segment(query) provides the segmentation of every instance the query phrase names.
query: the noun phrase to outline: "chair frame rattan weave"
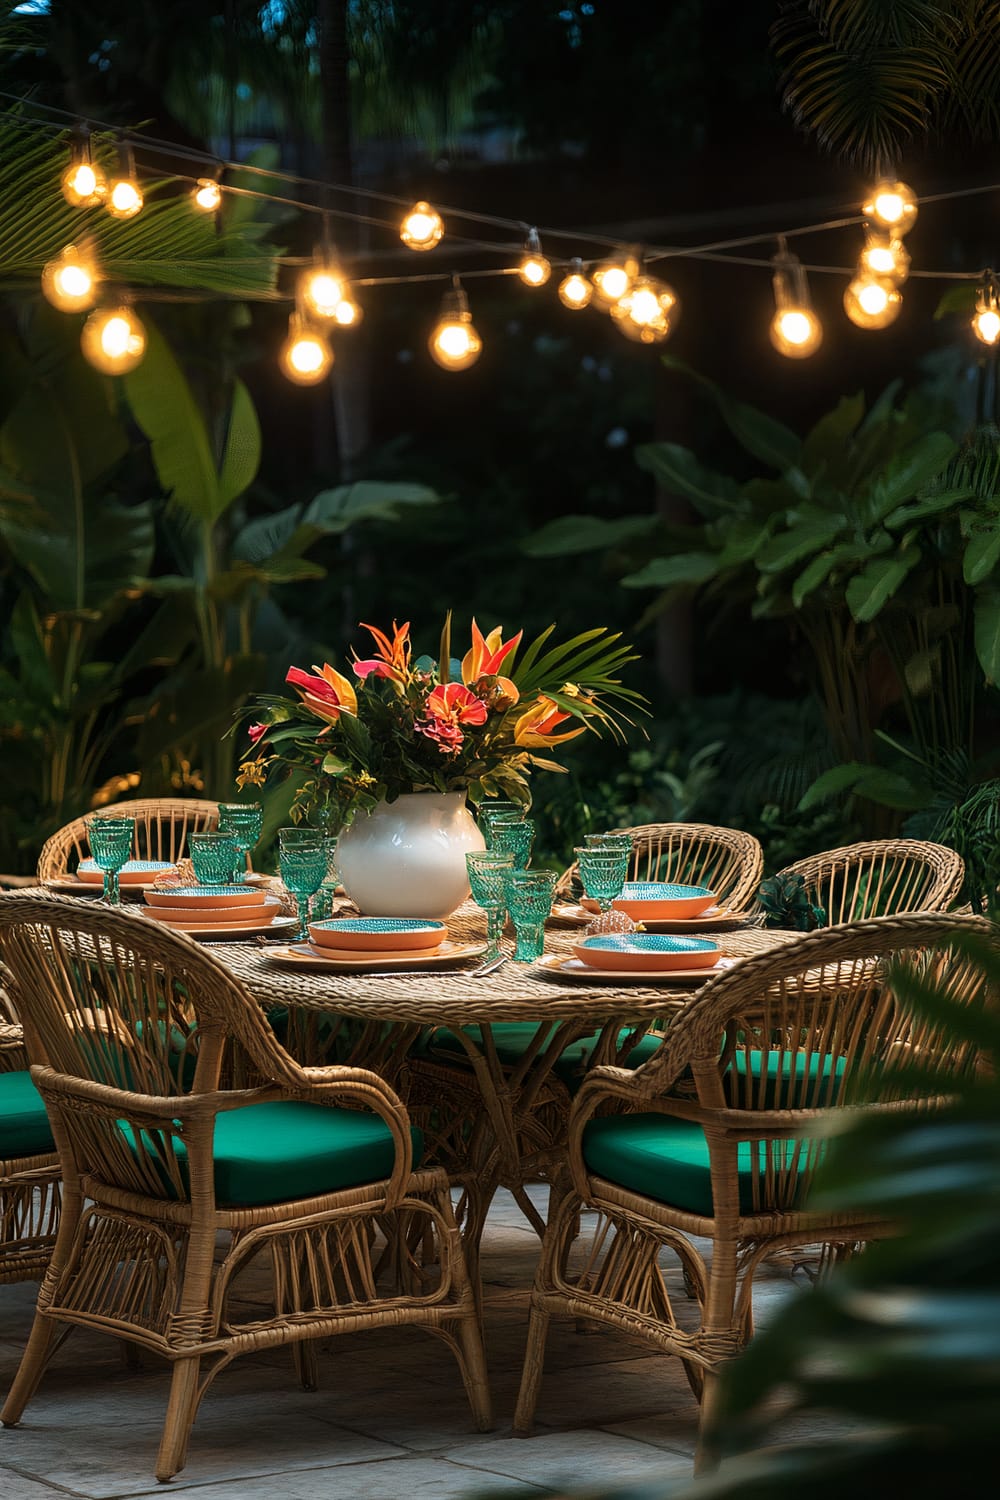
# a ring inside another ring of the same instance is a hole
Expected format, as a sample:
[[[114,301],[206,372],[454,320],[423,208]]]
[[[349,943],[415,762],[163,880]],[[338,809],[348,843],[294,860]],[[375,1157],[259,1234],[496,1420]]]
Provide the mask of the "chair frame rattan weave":
[[[908,839],[892,839],[860,842],[818,854],[789,865],[781,874],[801,874],[809,899],[824,910],[827,925],[916,911],[941,911],[949,909],[958,898],[964,878],[964,861],[955,850],[932,842]]]
[[[212,954],[184,935],[164,930],[136,911],[26,892],[0,902],[0,940],[16,983],[33,1078],[49,1112],[65,1183],[63,1216],[26,1351],[0,1416],[4,1424],[17,1424],[58,1341],[60,1324],[100,1329],[169,1359],[173,1374],[155,1474],[164,1481],[182,1468],[198,1404],[215,1375],[240,1354],[291,1344],[303,1384],[314,1384],[315,1368],[308,1342],[363,1329],[412,1325],[441,1336],[457,1359],[477,1427],[487,1429],[491,1416],[476,1298],[468,1277],[444,1172],[414,1169],[409,1117],[395,1092],[374,1073],[356,1066],[302,1067],[280,1046],[251,995]],[[216,1120],[225,1111],[283,1099],[374,1112],[391,1131],[395,1161],[388,1179],[260,1206],[221,1205],[216,1201],[213,1142]],[[242,1312],[232,1283],[258,1254],[273,1273],[273,1309]],[[218,1235],[228,1235],[228,1248],[216,1259]]]
[[[132,857],[175,863],[187,855],[187,838],[190,833],[215,829],[218,821],[218,804],[207,799],[152,798],[117,802],[101,811],[135,818],[136,828]],[[47,840],[40,853],[37,872],[39,881],[57,880],[74,873],[80,860],[90,856],[90,848],[86,824],[89,813],[65,825]]]
[[[0,1284],[40,1278],[47,1267],[55,1241],[61,1203],[61,1172],[55,1151],[41,1154],[0,1159]],[[12,999],[4,984],[0,982],[0,1072],[20,1071],[29,1067],[21,1027]],[[0,965],[0,980],[6,982],[8,977]]]
[[[657,1055],[633,1072],[611,1066],[594,1069],[574,1101],[569,1128],[569,1186],[551,1210],[532,1296],[526,1357],[513,1430],[530,1433],[540,1389],[548,1324],[553,1314],[606,1323],[682,1360],[700,1405],[703,1431],[711,1411],[719,1371],[753,1333],[753,1277],[762,1259],[776,1248],[823,1242],[842,1253],[895,1230],[875,1213],[833,1214],[803,1204],[826,1134],[835,1131],[852,1099],[833,1073],[809,1080],[809,1057],[843,1056],[848,1080],[904,1055],[956,1072],[974,1069],[979,1061],[972,1046],[931,1021],[914,1016],[894,999],[884,961],[900,953],[935,967],[935,975],[967,1002],[975,992],[966,960],[933,949],[975,932],[1000,951],[1000,934],[981,917],[918,913],[822,929],[758,958],[748,958],[706,986],[673,1023]],[[584,1158],[584,1130],[596,1114],[655,1113],[697,1123],[706,1135],[711,1171],[712,1215],[707,1217],[650,1197],[591,1173]],[[765,1069],[732,1083],[734,1056],[754,1044],[783,1054],[802,1053],[805,1083],[782,1083],[777,1107]],[[666,1247],[675,1252],[700,1306],[700,1323],[692,1332],[679,1327],[658,1256]],[[736,1150],[740,1141],[765,1142],[751,1168],[752,1212],[741,1206]],[[597,1226],[578,1242],[582,1211],[597,1211]],[[711,1258],[705,1258],[696,1240],[712,1240]],[[789,1153],[783,1144],[791,1139],[807,1143]],[[712,1458],[700,1445],[698,1467]],[[894,1107],[890,1099],[866,1108]]]
[[[715,892],[718,905],[733,911],[743,911],[755,895],[763,875],[763,854],[759,841],[751,834],[719,826],[677,822],[641,825],[613,831],[632,834],[633,850],[629,879],[633,881],[664,881],[705,886]],[[575,861],[560,876],[555,893],[556,900],[577,900],[582,888]]]

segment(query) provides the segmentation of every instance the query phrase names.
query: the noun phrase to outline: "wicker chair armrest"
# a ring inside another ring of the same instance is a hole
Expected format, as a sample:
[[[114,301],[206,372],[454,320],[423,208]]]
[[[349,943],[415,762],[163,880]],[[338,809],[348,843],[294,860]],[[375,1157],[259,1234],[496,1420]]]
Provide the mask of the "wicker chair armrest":
[[[300,1069],[305,1086],[303,1094],[313,1101],[335,1107],[345,1098],[352,1099],[380,1117],[390,1130],[395,1146],[394,1166],[386,1187],[387,1207],[394,1207],[404,1197],[413,1169],[413,1147],[409,1114],[403,1102],[386,1081],[373,1071],[359,1067],[332,1064],[324,1066],[306,1067]]]

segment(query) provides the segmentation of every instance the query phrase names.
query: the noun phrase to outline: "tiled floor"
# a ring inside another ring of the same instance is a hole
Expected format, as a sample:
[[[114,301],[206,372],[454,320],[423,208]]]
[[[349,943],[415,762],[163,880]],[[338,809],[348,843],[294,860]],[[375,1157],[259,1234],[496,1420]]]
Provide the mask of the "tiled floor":
[[[578,1333],[570,1323],[552,1325],[535,1437],[524,1441],[509,1435],[527,1322],[527,1300],[539,1242],[510,1198],[501,1194],[490,1215],[483,1252],[487,1352],[497,1420],[493,1433],[474,1432],[456,1367],[444,1344],[415,1330],[386,1331],[333,1340],[321,1355],[321,1389],[307,1394],[296,1383],[287,1349],[245,1358],[222,1372],[207,1394],[194,1429],[187,1465],[171,1485],[214,1500],[445,1500],[452,1496],[535,1495],[552,1486],[623,1482],[659,1475],[690,1476],[696,1411],[681,1365],[610,1331]],[[0,1431],[0,1497],[4,1500],[49,1500],[58,1495],[104,1500],[157,1493],[153,1467],[168,1384],[167,1366],[151,1359],[138,1373],[124,1368],[116,1341],[79,1331],[59,1350],[21,1428]],[[31,1322],[33,1287],[0,1286],[0,1389],[9,1383]],[[792,1285],[780,1272],[764,1275],[758,1310],[786,1295]]]

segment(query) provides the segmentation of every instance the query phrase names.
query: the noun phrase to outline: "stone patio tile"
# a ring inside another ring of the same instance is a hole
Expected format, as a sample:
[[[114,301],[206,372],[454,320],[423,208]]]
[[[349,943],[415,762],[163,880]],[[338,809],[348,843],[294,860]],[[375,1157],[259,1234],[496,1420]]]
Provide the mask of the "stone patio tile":
[[[688,1456],[692,1462],[697,1439],[697,1412],[691,1395],[686,1409],[667,1410],[658,1415],[620,1422],[601,1424],[602,1430]]]
[[[697,1408],[679,1360],[655,1354],[612,1363],[591,1365],[575,1370],[545,1371],[536,1412],[537,1421],[550,1427],[583,1427],[600,1426],[673,1412],[690,1421],[693,1429],[697,1421]]]
[[[65,1491],[55,1489],[42,1482],[22,1476],[12,1470],[2,1469],[2,1493],[5,1500],[56,1500],[60,1495],[65,1500]]]
[[[403,1458],[380,1463],[353,1465],[330,1470],[319,1469],[246,1481],[216,1484],[189,1492],[196,1496],[204,1493],[205,1500],[284,1500],[452,1500],[467,1500],[475,1494],[537,1496],[548,1486],[499,1474],[488,1474],[439,1458]],[[32,1495],[24,1500],[37,1500]]]
[[[510,1437],[449,1450],[444,1456],[453,1463],[460,1463],[489,1475],[502,1474],[555,1487],[581,1487],[607,1481],[622,1484],[639,1478],[691,1476],[691,1459],[686,1455],[671,1455],[646,1443],[623,1438],[600,1431],[543,1433],[528,1439]],[[479,1487],[488,1493],[488,1486],[484,1483]]]
[[[228,1479],[243,1484],[257,1476],[293,1474],[302,1469],[330,1470],[347,1465],[402,1456],[402,1449],[349,1430],[254,1404],[235,1401],[226,1412],[205,1407],[193,1429],[187,1465],[171,1483],[171,1491]],[[122,1495],[164,1493],[153,1474],[160,1433],[160,1424],[134,1422],[110,1414],[106,1421],[95,1411],[86,1424],[64,1420],[57,1414],[53,1421],[0,1432],[0,1463],[11,1464],[15,1471],[92,1500],[108,1500]],[[284,1482],[271,1479],[271,1495],[284,1494]]]

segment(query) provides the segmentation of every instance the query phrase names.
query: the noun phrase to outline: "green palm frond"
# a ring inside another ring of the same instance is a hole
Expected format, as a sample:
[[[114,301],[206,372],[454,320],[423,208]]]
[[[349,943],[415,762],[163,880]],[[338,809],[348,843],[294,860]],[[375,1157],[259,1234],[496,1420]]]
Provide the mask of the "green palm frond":
[[[186,192],[178,193],[172,183],[161,181],[144,184],[147,201],[142,213],[129,222],[115,220],[102,209],[76,209],[64,202],[58,181],[68,159],[66,143],[33,129],[10,114],[0,120],[0,280],[9,288],[35,290],[42,267],[67,245],[87,235],[95,244],[106,278],[135,286],[166,286],[243,297],[266,297],[275,288],[278,250],[260,244],[255,228],[240,217],[223,215],[218,231],[212,217],[193,210]],[[114,170],[116,157],[110,147],[97,145],[105,169]]]
[[[956,46],[954,68],[955,87],[943,110],[942,126],[960,128],[973,139],[996,140],[1000,134],[1000,89],[997,84],[1000,73],[1000,0],[974,0],[968,9],[973,12],[968,26],[961,35]]]

